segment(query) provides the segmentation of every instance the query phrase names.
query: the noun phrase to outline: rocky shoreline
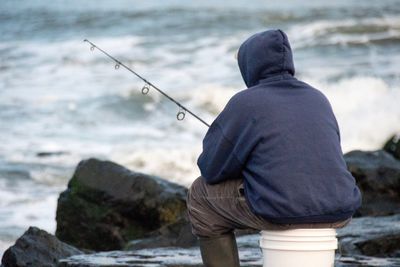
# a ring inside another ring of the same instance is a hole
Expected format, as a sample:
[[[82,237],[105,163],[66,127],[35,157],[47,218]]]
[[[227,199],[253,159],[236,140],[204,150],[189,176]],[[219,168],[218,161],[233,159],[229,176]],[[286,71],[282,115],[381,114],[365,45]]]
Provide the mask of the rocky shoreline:
[[[187,217],[185,200],[187,189],[159,177],[131,171],[113,162],[90,159],[80,162],[65,191],[59,195],[56,219],[58,224],[55,236],[32,226],[4,253],[1,267],[49,266],[76,267],[100,266],[104,267],[121,266],[202,266],[196,239],[191,233]],[[363,195],[363,204],[350,224],[346,227],[337,231],[340,244],[336,260],[335,266],[400,266],[400,141],[395,135],[384,145],[384,150],[372,151],[353,151],[346,154],[345,158],[348,168],[356,179]],[[258,243],[259,235],[254,233],[238,237],[242,266],[261,266],[262,258]]]

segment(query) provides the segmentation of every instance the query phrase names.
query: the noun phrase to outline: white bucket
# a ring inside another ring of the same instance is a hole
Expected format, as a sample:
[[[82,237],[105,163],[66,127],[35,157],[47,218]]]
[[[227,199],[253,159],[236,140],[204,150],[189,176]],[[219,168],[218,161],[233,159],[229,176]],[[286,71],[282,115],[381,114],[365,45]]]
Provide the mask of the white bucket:
[[[338,244],[335,229],[293,229],[295,230],[273,231],[261,231],[260,247],[262,248],[263,254],[263,267],[333,267],[334,265],[335,250]]]

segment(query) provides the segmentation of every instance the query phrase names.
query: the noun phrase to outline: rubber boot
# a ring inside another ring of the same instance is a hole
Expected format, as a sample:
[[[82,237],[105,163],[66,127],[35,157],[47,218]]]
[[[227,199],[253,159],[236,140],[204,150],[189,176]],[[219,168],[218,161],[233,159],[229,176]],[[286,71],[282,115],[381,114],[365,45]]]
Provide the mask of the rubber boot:
[[[233,233],[217,237],[209,238],[199,238],[200,248],[203,263],[205,267],[239,267],[240,265],[237,246],[235,236]]]

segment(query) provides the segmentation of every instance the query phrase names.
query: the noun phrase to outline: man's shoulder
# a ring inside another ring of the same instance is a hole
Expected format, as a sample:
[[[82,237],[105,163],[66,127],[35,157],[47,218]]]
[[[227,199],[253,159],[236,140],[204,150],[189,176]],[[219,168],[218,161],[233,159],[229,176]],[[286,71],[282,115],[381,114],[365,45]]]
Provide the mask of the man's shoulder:
[[[221,117],[223,114],[223,117],[228,116],[234,115],[236,117],[246,116],[246,114],[249,114],[253,112],[255,107],[255,103],[254,98],[251,93],[249,89],[244,89],[234,94],[229,100],[225,106],[225,107],[223,111],[220,115]],[[237,116],[240,115],[242,116]]]
[[[253,107],[256,103],[261,102],[267,103],[270,99],[268,96],[273,94],[273,92],[264,86],[262,85],[257,85],[252,87],[244,89],[238,92],[234,95],[233,95],[229,101],[230,104],[239,105],[243,107]]]
[[[254,92],[250,92],[253,90],[248,88],[240,91],[233,95],[228,102],[227,106],[236,107],[240,108],[242,110],[246,110],[244,109],[250,108],[254,105],[254,101],[255,97],[254,96]]]
[[[321,90],[316,87],[313,86],[306,82],[302,81],[297,81],[300,83],[305,87],[307,87],[310,94],[313,94],[316,99],[317,97],[320,101],[329,103],[330,105],[328,98]]]
[[[238,92],[231,97],[230,101],[237,102],[246,102],[250,99],[259,97],[260,93],[264,94],[268,92],[265,89],[263,90],[262,86],[253,86],[255,87],[246,88]]]

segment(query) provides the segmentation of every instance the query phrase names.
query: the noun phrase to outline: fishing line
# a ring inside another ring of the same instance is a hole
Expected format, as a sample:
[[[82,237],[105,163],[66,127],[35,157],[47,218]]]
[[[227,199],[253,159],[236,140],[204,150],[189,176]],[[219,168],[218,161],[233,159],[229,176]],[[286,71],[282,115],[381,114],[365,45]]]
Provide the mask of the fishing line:
[[[94,51],[94,49],[98,49],[100,51],[115,62],[115,67],[114,65],[115,70],[117,70],[122,66],[140,79],[145,82],[144,86],[143,86],[141,91],[143,95],[144,95],[148,94],[151,88],[155,89],[157,91],[168,99],[173,102],[177,105],[179,109],[176,115],[177,120],[181,121],[185,118],[186,114],[186,112],[190,114],[205,125],[209,127],[211,126],[207,123],[197,115],[184,106],[179,102],[167,94],[149,81],[130,68],[128,67],[120,61],[112,56],[90,41],[86,39],[83,41],[86,42],[90,44],[91,46],[89,50]]]

